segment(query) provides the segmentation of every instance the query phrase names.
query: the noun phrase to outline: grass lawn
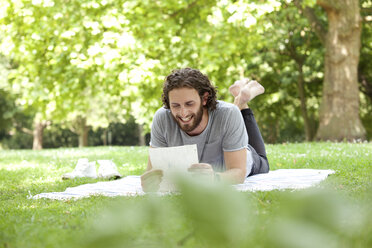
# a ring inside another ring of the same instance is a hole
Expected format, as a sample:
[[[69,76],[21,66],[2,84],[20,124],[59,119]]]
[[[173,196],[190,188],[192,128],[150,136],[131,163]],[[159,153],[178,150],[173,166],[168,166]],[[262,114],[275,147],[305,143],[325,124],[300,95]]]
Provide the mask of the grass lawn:
[[[292,168],[332,169],[336,172],[315,188],[301,191],[235,192],[228,187],[220,186],[211,187],[185,183],[181,186],[183,190],[181,195],[158,197],[152,195],[133,197],[119,197],[113,198],[98,196],[78,200],[60,201],[46,199],[32,200],[28,196],[44,192],[63,191],[68,187],[99,181],[94,179],[61,180],[62,175],[73,170],[78,158],[86,157],[91,161],[101,159],[112,159],[122,175],[140,175],[145,171],[147,160],[147,147],[101,147],[65,149],[51,149],[39,151],[25,150],[0,150],[0,247],[177,247],[365,247],[372,247],[372,143],[355,144],[345,143],[301,143],[293,144],[267,145],[267,151],[271,169]]]

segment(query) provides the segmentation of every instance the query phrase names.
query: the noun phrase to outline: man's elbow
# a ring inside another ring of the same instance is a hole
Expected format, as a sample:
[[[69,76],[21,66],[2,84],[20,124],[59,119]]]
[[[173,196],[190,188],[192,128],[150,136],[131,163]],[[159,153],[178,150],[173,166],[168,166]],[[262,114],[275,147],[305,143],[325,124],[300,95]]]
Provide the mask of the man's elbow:
[[[239,169],[239,172],[237,178],[237,183],[240,184],[244,183],[246,176],[246,168],[242,169],[243,168]]]

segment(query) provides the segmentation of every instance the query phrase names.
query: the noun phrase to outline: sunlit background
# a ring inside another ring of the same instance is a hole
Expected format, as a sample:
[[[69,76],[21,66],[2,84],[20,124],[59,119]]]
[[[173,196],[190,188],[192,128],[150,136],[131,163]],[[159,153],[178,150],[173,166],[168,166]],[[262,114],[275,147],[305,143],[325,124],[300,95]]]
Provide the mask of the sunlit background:
[[[325,1],[293,1],[289,0],[249,1],[212,0],[192,1],[166,0],[162,1],[80,0],[5,0],[0,3],[0,142],[2,148],[40,148],[110,145],[148,145],[150,124],[155,110],[161,106],[161,89],[164,78],[173,68],[188,67],[197,68],[204,72],[218,88],[218,98],[227,101],[233,101],[227,89],[235,81],[245,76],[258,81],[266,88],[265,94],[255,99],[250,105],[254,111],[266,143],[298,142],[315,140],[369,140],[372,134],[371,95],[372,84],[371,51],[371,0],[351,1],[344,4],[337,20],[326,18],[333,13]],[[347,43],[342,43],[344,37],[354,37]],[[332,36],[336,32],[339,36]]]

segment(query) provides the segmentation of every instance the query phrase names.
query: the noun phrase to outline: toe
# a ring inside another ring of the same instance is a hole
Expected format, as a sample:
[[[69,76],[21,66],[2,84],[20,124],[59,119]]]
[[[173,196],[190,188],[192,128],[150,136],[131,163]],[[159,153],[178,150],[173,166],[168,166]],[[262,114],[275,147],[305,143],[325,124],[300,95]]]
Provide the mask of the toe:
[[[234,84],[230,86],[229,89],[230,93],[235,97],[238,96],[238,95],[240,91],[240,86],[236,84]]]

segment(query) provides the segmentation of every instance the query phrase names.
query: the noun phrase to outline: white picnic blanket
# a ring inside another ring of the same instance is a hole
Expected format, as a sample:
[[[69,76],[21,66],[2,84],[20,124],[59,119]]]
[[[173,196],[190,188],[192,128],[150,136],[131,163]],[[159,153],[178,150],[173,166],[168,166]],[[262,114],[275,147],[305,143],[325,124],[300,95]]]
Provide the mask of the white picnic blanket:
[[[280,169],[278,170],[270,171],[269,173],[256,175],[247,178],[243,184],[232,185],[239,191],[269,191],[273,190],[300,189],[308,188],[317,184],[323,180],[329,175],[336,172],[332,170],[300,169]],[[133,196],[146,194],[142,190],[140,182],[140,176],[128,176],[118,180],[101,182],[100,182],[72,187],[67,188],[64,192],[55,192],[43,193],[32,196],[29,198],[36,199],[45,198],[61,200],[77,199],[94,195],[101,195],[113,197],[116,196]]]

